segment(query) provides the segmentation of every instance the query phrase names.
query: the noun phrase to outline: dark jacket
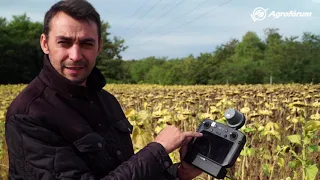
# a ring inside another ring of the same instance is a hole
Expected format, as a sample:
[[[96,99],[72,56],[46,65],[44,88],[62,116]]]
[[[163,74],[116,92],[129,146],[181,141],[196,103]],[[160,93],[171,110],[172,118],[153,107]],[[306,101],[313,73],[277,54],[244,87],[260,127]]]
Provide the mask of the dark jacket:
[[[76,85],[59,74],[50,63],[47,56],[45,56],[43,69],[40,73],[13,101],[6,114],[5,133],[6,142],[8,147],[9,163],[9,179],[26,179],[35,180],[42,179],[46,180],[59,179],[79,179],[134,180],[151,180],[172,178],[167,172],[168,168],[173,166],[170,158],[161,144],[152,142],[134,155],[130,134],[133,128],[125,116],[120,105],[114,96],[102,89],[105,84],[104,78],[96,67],[88,78],[87,87]]]

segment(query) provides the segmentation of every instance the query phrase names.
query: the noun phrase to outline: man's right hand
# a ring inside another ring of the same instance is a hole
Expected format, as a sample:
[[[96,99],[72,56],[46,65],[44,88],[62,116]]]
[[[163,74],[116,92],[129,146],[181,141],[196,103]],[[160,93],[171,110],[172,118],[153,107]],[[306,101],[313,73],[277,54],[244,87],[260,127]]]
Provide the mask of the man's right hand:
[[[202,133],[195,132],[191,131],[185,132],[179,131],[181,130],[176,127],[171,125],[164,128],[155,139],[154,141],[160,143],[165,149],[168,154],[179,148],[184,145],[184,144],[189,142],[188,139],[190,137],[201,137],[202,135]]]

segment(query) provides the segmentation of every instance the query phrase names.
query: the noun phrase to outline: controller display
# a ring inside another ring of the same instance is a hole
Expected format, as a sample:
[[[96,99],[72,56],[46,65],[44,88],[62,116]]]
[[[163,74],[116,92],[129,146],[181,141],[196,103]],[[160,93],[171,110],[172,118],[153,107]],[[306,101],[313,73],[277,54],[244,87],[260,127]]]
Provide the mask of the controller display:
[[[245,119],[243,115],[235,110],[231,109],[228,109],[225,114],[228,123],[225,125],[209,119],[206,119],[202,121],[197,130],[197,132],[203,133],[203,137],[195,138],[189,143],[187,154],[183,160],[201,169],[216,178],[224,178],[226,175],[226,168],[229,168],[233,166],[241,151],[243,147],[246,142],[246,136],[241,132],[237,130],[243,126]]]

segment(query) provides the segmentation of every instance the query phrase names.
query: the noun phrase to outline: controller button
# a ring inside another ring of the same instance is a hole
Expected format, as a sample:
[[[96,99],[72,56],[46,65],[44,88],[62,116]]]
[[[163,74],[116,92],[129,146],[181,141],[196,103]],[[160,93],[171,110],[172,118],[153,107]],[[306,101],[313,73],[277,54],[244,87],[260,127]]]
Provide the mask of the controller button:
[[[207,129],[210,127],[210,123],[209,122],[205,122],[204,124],[204,128]]]
[[[231,134],[230,132],[230,139],[233,140],[237,139],[238,134],[236,132],[232,132]]]
[[[211,125],[211,127],[215,127],[213,128],[217,127],[216,122],[212,122]]]

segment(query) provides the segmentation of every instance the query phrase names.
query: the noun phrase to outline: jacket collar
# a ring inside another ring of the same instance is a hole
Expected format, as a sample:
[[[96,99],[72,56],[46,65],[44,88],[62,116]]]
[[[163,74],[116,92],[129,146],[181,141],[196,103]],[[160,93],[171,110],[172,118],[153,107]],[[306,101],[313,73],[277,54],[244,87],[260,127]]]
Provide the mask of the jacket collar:
[[[97,92],[99,91],[105,86],[106,82],[104,78],[104,77],[96,66],[95,66],[90,74],[87,79],[87,86],[82,86],[75,83],[69,80],[57,72],[51,64],[48,55],[45,54],[44,57],[43,63],[43,67],[39,75],[40,79],[48,86],[53,89],[63,94],[67,95],[71,97],[85,97],[89,96],[90,92]]]

